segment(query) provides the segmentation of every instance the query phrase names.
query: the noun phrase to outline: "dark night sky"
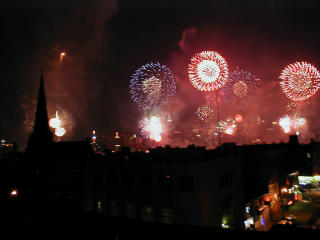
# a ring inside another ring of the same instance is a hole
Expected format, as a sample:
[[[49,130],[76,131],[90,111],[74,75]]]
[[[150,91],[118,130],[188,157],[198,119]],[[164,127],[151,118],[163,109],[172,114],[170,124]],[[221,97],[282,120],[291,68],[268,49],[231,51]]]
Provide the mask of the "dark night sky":
[[[182,94],[183,81],[187,81],[185,74],[190,57],[197,51],[207,49],[214,49],[223,55],[228,61],[230,67],[243,66],[267,82],[275,81],[283,67],[295,61],[307,61],[319,67],[320,63],[319,52],[320,48],[319,9],[316,5],[317,1],[286,1],[274,0],[222,1],[198,0],[190,1],[158,0],[154,1],[130,0],[57,0],[53,1],[27,0],[15,1],[2,1],[0,15],[2,51],[0,70],[0,102],[1,108],[0,137],[23,144],[31,130],[25,126],[30,125],[34,100],[36,99],[41,69],[44,69],[45,84],[50,117],[58,109],[67,113],[73,129],[66,139],[84,139],[94,128],[101,133],[113,131],[117,129],[128,131],[136,129],[138,110],[130,100],[128,92],[128,84],[130,76],[139,66],[151,61],[158,61],[167,65],[180,80],[177,83],[177,95]],[[60,51],[66,51],[67,55],[62,64],[58,63]],[[191,88],[187,83],[185,88]]]

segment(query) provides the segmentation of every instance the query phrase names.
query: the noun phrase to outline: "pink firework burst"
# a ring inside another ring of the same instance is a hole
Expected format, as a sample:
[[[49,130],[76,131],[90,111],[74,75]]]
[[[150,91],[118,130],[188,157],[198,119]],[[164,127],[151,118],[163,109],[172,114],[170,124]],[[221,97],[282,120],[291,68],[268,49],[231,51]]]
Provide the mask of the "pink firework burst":
[[[202,51],[202,52],[195,54],[191,60],[188,68],[189,78],[193,86],[199,90],[204,91],[211,91],[216,90],[220,88],[225,84],[228,79],[228,66],[226,61],[221,55],[216,52],[212,51]]]
[[[320,74],[318,70],[312,65],[308,63],[304,62],[297,62],[287,66],[287,67],[283,69],[279,78],[281,79],[280,85],[282,90],[289,99],[293,101],[303,101],[309,98],[315,94],[318,90],[320,86]]]

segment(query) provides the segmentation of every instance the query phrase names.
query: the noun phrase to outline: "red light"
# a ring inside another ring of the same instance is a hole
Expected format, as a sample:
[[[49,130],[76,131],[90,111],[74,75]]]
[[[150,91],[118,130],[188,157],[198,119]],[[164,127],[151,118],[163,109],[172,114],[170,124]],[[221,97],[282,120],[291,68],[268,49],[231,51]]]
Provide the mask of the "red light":
[[[243,118],[241,114],[236,114],[235,117],[235,121],[240,122],[238,123],[242,122]]]
[[[264,199],[264,201],[269,202],[271,199],[269,195],[267,195]]]
[[[297,202],[298,198],[298,196],[297,192],[294,196],[294,197]]]
[[[172,177],[169,175],[164,176],[168,179],[170,179]]]
[[[289,185],[290,184],[289,180],[286,180],[286,185]]]
[[[288,206],[289,204],[289,206],[293,204],[293,201],[291,199],[287,204]]]

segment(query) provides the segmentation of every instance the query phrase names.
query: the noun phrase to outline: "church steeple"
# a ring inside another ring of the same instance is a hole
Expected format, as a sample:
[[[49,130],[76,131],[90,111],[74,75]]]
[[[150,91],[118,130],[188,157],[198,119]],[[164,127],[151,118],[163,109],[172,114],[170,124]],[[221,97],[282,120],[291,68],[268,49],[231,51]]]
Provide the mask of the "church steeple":
[[[33,132],[30,137],[28,145],[28,148],[30,144],[31,145],[37,147],[34,145],[42,145],[47,143],[52,142],[53,136],[52,132],[50,130],[48,120],[48,114],[47,112],[46,101],[44,83],[43,72],[41,71],[40,83],[38,95],[38,99],[34,125]]]

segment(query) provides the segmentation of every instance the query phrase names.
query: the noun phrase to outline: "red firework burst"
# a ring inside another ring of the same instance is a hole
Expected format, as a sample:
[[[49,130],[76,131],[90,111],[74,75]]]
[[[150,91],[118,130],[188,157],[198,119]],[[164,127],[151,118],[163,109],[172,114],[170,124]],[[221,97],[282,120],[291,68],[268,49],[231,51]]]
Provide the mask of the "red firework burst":
[[[309,98],[315,94],[318,90],[320,86],[320,74],[318,70],[312,65],[308,63],[304,62],[297,62],[287,66],[281,73],[279,78],[282,79],[280,85],[282,90],[288,98],[294,101],[303,101]]]
[[[195,88],[202,91],[211,91],[216,90],[222,87],[226,82],[228,78],[228,66],[226,61],[221,55],[216,52],[212,51],[203,51],[193,56],[189,65],[188,69],[189,77],[190,81]]]

